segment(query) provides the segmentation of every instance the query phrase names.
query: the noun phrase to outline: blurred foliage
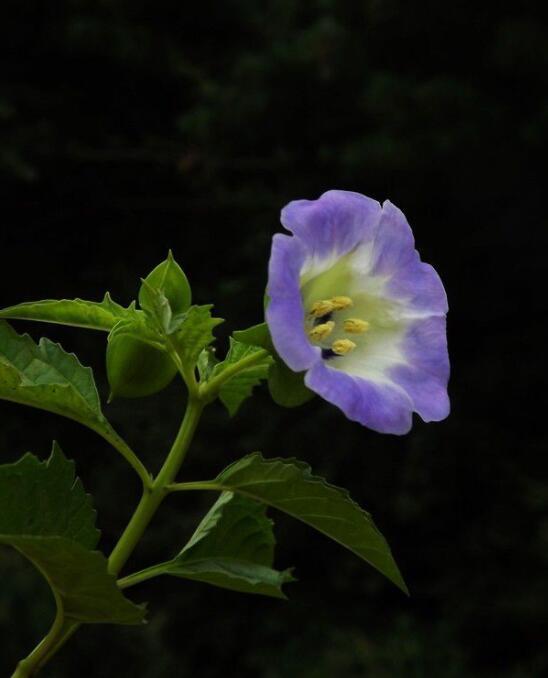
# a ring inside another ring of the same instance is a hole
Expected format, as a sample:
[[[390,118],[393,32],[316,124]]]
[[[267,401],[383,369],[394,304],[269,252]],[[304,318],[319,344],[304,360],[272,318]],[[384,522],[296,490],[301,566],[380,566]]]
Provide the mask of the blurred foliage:
[[[263,392],[231,422],[220,406],[212,408],[188,462],[187,478],[209,477],[228,461],[261,446],[266,456],[300,456],[370,509],[392,545],[413,595],[407,600],[356,559],[309,531],[278,516],[278,566],[296,565],[300,582],[291,587],[289,603],[261,600],[192,584],[152,581],[133,592],[135,601],[150,600],[150,625],[144,630],[91,627],[78,634],[44,676],[168,675],[320,678],[365,676],[530,678],[548,673],[547,627],[548,497],[546,430],[538,405],[546,364],[539,282],[546,255],[540,235],[546,220],[538,168],[545,164],[548,131],[547,40],[538,3],[406,2],[402,0],[207,0],[194,4],[162,0],[4,0],[0,9],[0,111],[1,235],[0,304],[38,298],[82,296],[99,300],[107,287],[125,304],[136,295],[138,280],[172,248],[189,276],[197,304],[215,301],[217,313],[230,320],[220,334],[260,321],[269,245],[280,207],[292,198],[313,197],[333,186],[391,199],[409,215],[423,256],[441,272],[449,292],[453,414],[441,425],[418,424],[407,438],[382,437],[349,423],[335,410],[315,400],[294,411],[275,410]],[[105,550],[112,546],[138,493],[122,463],[102,442],[70,423],[1,403],[0,456],[8,462],[29,449],[44,457],[57,437],[96,497]],[[50,623],[51,604],[47,589],[15,552],[0,550],[0,675],[6,675]],[[165,393],[141,401],[112,403],[107,413],[153,467],[174,434],[181,411],[181,387],[174,383]],[[135,568],[169,556],[181,546],[212,498],[170,499],[133,560]],[[35,337],[45,332],[94,366],[105,396],[104,336],[59,328],[27,326]]]

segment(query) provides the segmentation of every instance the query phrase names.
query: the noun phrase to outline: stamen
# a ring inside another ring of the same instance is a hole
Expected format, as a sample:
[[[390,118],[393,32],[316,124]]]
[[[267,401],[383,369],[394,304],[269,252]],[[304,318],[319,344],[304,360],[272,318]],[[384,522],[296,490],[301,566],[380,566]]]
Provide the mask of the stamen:
[[[333,307],[333,310],[344,310],[353,306],[353,301],[350,297],[346,296],[335,296],[329,300]]]
[[[319,324],[312,328],[308,333],[309,337],[314,341],[320,342],[331,334],[335,326],[335,322],[330,321],[323,323]]]
[[[334,341],[332,345],[332,349],[336,355],[345,355],[352,351],[356,348],[356,344],[352,341],[348,339],[342,339]]]
[[[361,334],[369,330],[370,326],[370,323],[364,320],[357,318],[351,318],[343,321],[344,332],[352,334]]]
[[[317,318],[320,318],[332,312],[335,308],[334,304],[329,300],[321,300],[316,302],[311,306],[310,310],[310,314]]]

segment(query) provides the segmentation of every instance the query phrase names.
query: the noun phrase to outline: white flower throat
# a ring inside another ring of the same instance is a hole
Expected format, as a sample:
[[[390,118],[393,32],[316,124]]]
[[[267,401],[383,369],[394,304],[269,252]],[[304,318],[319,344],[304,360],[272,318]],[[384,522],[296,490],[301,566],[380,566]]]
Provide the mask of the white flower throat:
[[[409,321],[405,303],[393,298],[386,288],[390,278],[371,274],[369,246],[361,247],[338,259],[321,262],[312,259],[305,263],[301,271],[301,293],[304,310],[303,326],[310,343],[320,349],[324,360],[330,362],[332,368],[379,383],[386,381],[386,371],[395,365],[407,363],[402,350],[402,344]]]

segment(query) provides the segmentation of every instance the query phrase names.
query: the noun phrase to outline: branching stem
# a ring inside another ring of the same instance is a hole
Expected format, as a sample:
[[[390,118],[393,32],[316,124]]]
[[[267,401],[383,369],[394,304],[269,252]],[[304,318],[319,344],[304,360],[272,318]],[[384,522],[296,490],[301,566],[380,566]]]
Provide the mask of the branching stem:
[[[149,488],[152,484],[152,479],[151,475],[135,453],[123,439],[111,428],[105,429],[99,427],[95,430],[121,454],[135,471],[141,480],[144,488]]]
[[[188,451],[205,405],[216,398],[222,385],[239,372],[252,366],[268,355],[268,351],[260,350],[228,367],[220,374],[205,385],[198,385],[193,371],[186,370],[175,350],[172,355],[189,390],[189,399],[183,420],[174,442],[158,475],[153,479],[143,464],[125,442],[113,431],[96,430],[120,452],[138,474],[143,483],[143,493],[139,503],[128,524],[108,559],[109,572],[117,576],[131,555],[167,494],[172,491],[187,489],[218,489],[211,483],[198,483],[176,484],[175,480]],[[57,652],[77,630],[81,624],[64,618],[61,601],[57,601],[57,613],[54,624],[47,635],[29,656],[19,663],[12,678],[31,678],[52,659]],[[119,587],[125,588],[153,576],[154,567],[119,580]]]
[[[56,615],[51,629],[34,650],[23,660],[18,665],[12,677],[13,678],[29,678],[34,675],[57,642],[64,622],[63,605],[58,595],[54,592],[56,607]]]

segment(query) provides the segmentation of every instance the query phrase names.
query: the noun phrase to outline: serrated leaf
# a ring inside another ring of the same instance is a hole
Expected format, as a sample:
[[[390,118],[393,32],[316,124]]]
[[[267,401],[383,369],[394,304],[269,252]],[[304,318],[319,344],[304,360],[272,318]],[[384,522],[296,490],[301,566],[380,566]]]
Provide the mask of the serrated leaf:
[[[35,407],[68,417],[86,425],[100,433],[113,431],[102,413],[98,394],[91,369],[83,366],[74,354],[66,353],[60,345],[43,338],[37,346],[29,335],[19,335],[4,321],[0,321],[0,398]]]
[[[0,543],[14,547],[30,560],[46,578],[54,594],[58,607],[65,618],[79,622],[96,623],[137,624],[142,622],[145,610],[126,599],[117,586],[115,578],[107,572],[107,559],[100,552],[92,550],[96,545],[99,534],[95,527],[95,511],[79,480],[75,478],[73,464],[67,460],[55,444],[52,454],[47,462],[41,462],[29,453],[16,463],[0,466]]]
[[[360,508],[350,497],[347,491],[332,485],[320,477],[312,475],[309,465],[294,459],[264,459],[258,452],[243,458],[226,468],[210,483],[199,483],[200,487],[236,492],[254,500],[263,502],[304,522],[341,544],[369,563],[406,593],[407,589],[387,543],[376,527],[369,513]]]
[[[268,387],[272,398],[276,404],[290,408],[299,406],[311,400],[315,395],[311,390],[307,388],[304,382],[304,372],[297,373],[293,371],[280,360],[277,360],[271,365],[268,376]]]
[[[216,357],[214,347],[208,347],[201,351],[197,362],[197,366],[201,382],[202,381],[207,381],[211,376],[215,367],[219,364],[219,360]]]
[[[184,312],[188,309],[191,303],[191,289],[187,278],[181,267],[175,260],[170,249],[167,259],[158,265],[144,280],[139,293],[139,302],[142,308],[150,311],[156,302],[151,291],[156,290],[162,293],[168,302],[173,314]]]
[[[134,303],[126,308],[113,301],[107,292],[102,302],[93,302],[80,299],[68,300],[46,300],[34,302],[28,302],[16,305],[0,310],[0,318],[39,321],[98,330],[110,331],[119,321],[135,318],[143,315],[141,311],[136,311]]]
[[[261,380],[267,377],[270,365],[273,361],[270,355],[265,355],[264,359],[248,368],[240,371],[222,385],[219,396],[231,416],[237,412],[240,406],[251,394],[254,387],[260,384]],[[212,373],[212,377],[216,377],[228,367],[247,357],[262,351],[259,347],[245,344],[230,338],[230,346],[226,359],[216,365]]]
[[[196,365],[201,352],[205,348],[214,340],[212,330],[218,325],[223,322],[223,319],[212,317],[211,314],[212,305],[203,305],[201,306],[193,306],[180,318],[171,336],[177,348],[177,350],[184,364],[192,366]]]
[[[127,625],[142,624],[145,614],[145,608],[135,604],[125,597],[117,586],[116,577],[108,573],[107,560],[102,553],[85,549],[77,543],[61,537],[35,537],[7,535],[0,534],[0,543],[14,547],[30,560],[46,577],[49,585],[60,601],[65,619],[85,623],[105,623]]]
[[[151,575],[168,574],[242,592],[266,595],[278,598],[285,598],[281,588],[283,584],[293,580],[290,571],[278,571],[273,568],[275,538],[272,531],[272,521],[266,517],[266,506],[230,492],[224,492],[206,515],[183,550],[172,560],[150,569]]]
[[[91,497],[85,492],[80,480],[75,475],[74,462],[67,460],[57,443],[54,443],[51,455],[47,462],[40,462],[33,454],[27,454],[15,463],[0,465],[0,533],[43,537],[50,536],[58,536],[77,542],[86,549],[93,549],[97,544],[100,534],[95,525],[96,513],[92,505]]]
[[[290,408],[300,406],[314,397],[314,393],[307,388],[304,383],[304,373],[295,373],[285,364],[275,351],[267,323],[261,323],[245,330],[234,332],[233,336],[236,340],[249,345],[259,346],[269,351],[274,359],[268,375],[268,386],[272,399],[279,405]]]

